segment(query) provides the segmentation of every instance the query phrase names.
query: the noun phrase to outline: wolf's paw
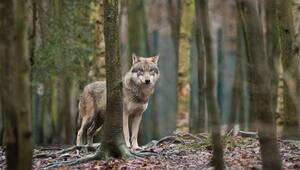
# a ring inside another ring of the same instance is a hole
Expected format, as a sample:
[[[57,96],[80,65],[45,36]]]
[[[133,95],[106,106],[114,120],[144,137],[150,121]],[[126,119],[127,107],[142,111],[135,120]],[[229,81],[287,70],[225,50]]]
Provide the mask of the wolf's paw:
[[[129,144],[127,144],[125,145],[129,148],[131,148],[133,147]]]
[[[133,145],[131,149],[136,150],[141,150],[142,148],[137,145]]]

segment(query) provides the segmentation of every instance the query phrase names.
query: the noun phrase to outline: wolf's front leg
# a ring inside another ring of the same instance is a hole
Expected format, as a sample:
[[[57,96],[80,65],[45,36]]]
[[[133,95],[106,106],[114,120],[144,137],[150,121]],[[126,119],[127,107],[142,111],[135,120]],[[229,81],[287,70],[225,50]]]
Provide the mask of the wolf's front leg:
[[[142,117],[142,113],[134,115],[134,117],[132,121],[132,137],[131,139],[132,143],[132,147],[133,149],[137,149],[139,148],[137,140],[139,129],[140,124]]]
[[[124,137],[127,147],[131,148],[129,147],[131,147],[129,139],[129,134],[128,119],[128,114],[124,112],[123,115],[123,129]]]

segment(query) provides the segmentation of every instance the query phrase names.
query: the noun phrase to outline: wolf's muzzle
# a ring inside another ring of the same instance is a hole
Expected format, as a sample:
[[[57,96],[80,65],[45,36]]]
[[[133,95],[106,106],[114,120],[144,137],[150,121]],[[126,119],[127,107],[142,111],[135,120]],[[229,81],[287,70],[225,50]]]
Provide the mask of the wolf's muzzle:
[[[145,80],[145,84],[150,84],[150,80]]]

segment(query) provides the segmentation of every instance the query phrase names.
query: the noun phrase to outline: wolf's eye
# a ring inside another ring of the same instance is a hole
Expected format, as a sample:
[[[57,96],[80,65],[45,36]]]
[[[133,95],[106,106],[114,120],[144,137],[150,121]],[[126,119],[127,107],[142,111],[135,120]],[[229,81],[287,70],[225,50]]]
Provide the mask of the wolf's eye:
[[[138,71],[138,69],[134,68],[133,70],[132,68],[132,73],[137,73]]]
[[[153,68],[149,71],[152,73],[156,73],[157,75],[158,71],[156,68]]]
[[[135,68],[132,70],[132,74],[133,73],[143,74],[144,70],[141,68]]]

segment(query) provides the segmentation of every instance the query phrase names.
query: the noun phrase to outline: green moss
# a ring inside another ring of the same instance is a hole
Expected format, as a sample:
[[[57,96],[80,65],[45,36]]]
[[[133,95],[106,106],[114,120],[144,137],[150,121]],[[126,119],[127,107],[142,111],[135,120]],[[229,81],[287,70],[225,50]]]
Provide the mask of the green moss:
[[[201,141],[196,143],[186,144],[182,144],[178,145],[178,148],[183,149],[206,149],[211,150],[212,148],[212,142],[211,134],[208,138],[204,139]],[[236,137],[229,135],[226,135],[222,136],[222,142],[223,146],[230,147],[235,147],[240,146],[240,145],[245,143],[249,140],[248,138],[244,138]]]

